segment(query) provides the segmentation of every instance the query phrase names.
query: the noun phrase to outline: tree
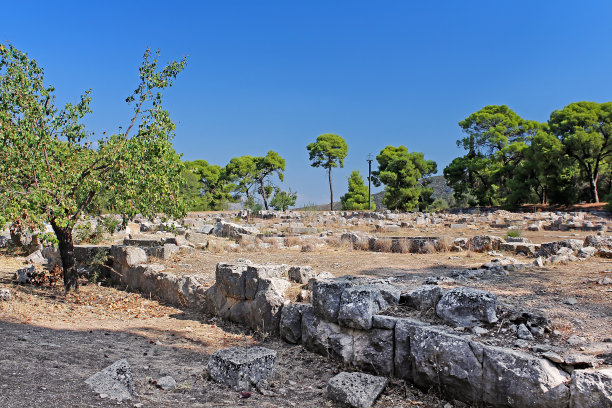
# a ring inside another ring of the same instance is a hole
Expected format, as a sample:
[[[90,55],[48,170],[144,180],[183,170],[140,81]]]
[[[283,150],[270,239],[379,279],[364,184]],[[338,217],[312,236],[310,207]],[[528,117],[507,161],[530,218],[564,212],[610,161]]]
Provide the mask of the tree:
[[[0,195],[0,224],[15,218],[24,210],[40,225],[49,221],[57,237],[64,271],[64,283],[66,291],[78,289],[72,234],[74,225],[84,213],[96,212],[96,196],[102,193],[120,213],[151,215],[161,211],[170,216],[179,216],[185,213],[185,206],[180,194],[182,164],[171,143],[174,127],[167,111],[162,108],[162,89],[169,87],[186,64],[186,59],[160,67],[149,50],[145,52],[141,68],[139,86],[125,101],[134,105],[134,113],[125,130],[120,133],[101,137],[94,144],[81,121],[90,110],[90,91],[85,92],[76,104],[67,103],[63,109],[57,109],[54,104],[54,88],[44,84],[43,69],[23,52],[10,45],[0,47]],[[129,135],[133,128],[136,134]]]
[[[330,211],[333,211],[333,194],[331,170],[334,167],[343,167],[343,161],[346,156],[348,151],[348,147],[345,141],[341,136],[333,134],[323,134],[318,136],[316,141],[307,145],[307,149],[309,152],[309,157],[312,162],[311,167],[322,167],[328,170],[328,175],[330,191]]]
[[[257,171],[256,161],[254,157],[245,155],[240,157],[232,158],[226,167],[227,176],[236,183],[236,187],[235,191],[239,194],[244,194],[248,201],[251,197],[251,188],[256,185],[255,175]]]
[[[186,207],[188,211],[204,211],[208,210],[208,204],[205,200],[202,194],[202,187],[199,176],[188,169],[184,168],[180,176],[184,179],[180,189],[181,195],[184,199],[186,203]]]
[[[358,171],[353,171],[348,178],[348,192],[341,197],[342,209],[345,210],[363,210],[368,209],[369,199],[369,195],[368,188],[365,184],[363,178]],[[372,203],[372,210],[376,209],[375,203]]]
[[[270,204],[275,210],[285,211],[289,209],[289,207],[294,206],[297,200],[297,193],[290,189],[286,192],[281,190],[280,188],[276,188],[275,193],[273,197],[270,202]]]
[[[373,181],[376,186],[385,185],[385,193],[383,197],[383,203],[391,210],[397,209],[406,211],[410,211],[419,205],[419,201],[423,201],[423,193],[429,196],[428,189],[423,187],[418,180],[433,174],[437,171],[437,166],[435,162],[430,160],[425,160],[423,153],[417,152],[410,153],[405,146],[393,147],[395,146],[386,146],[376,158],[379,164],[378,170],[373,172]]]
[[[206,210],[222,210],[227,208],[227,204],[233,200],[231,192],[237,187],[230,182],[230,177],[225,167],[221,167],[217,165],[211,165],[205,160],[196,160],[191,162],[185,162],[185,166],[193,173],[197,175],[200,183]]]
[[[589,183],[592,202],[599,203],[598,183],[602,168],[606,166],[612,153],[612,102],[603,103],[587,102],[576,102],[568,105],[563,109],[552,112],[549,122],[552,133],[559,138],[565,148],[565,153],[576,161]]]
[[[259,193],[261,194],[265,209],[269,210],[268,197],[273,189],[273,187],[270,182],[268,177],[276,173],[280,181],[284,181],[285,160],[276,152],[270,150],[265,157],[255,157],[253,158],[255,165],[255,173],[253,174],[253,178],[257,184]]]
[[[474,205],[496,205],[502,203],[510,192],[506,181],[513,177],[514,169],[522,159],[522,152],[527,146],[529,141],[542,125],[536,122],[524,120],[508,107],[504,105],[489,105],[474,113],[458,124],[467,136],[457,141],[457,145],[467,151],[466,155],[455,159],[444,169],[444,175],[450,185],[455,191],[455,197],[459,202],[467,199]]]

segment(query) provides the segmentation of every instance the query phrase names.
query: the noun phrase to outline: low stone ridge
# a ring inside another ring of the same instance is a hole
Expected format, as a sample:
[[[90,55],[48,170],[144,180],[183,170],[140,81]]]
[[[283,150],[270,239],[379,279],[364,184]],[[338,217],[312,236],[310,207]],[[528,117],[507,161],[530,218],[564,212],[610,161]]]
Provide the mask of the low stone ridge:
[[[247,390],[265,380],[273,373],[277,355],[276,351],[262,347],[254,347],[246,349],[239,346],[215,351],[208,362],[208,372],[211,378],[216,381],[227,385],[238,391]]]
[[[453,288],[444,294],[436,306],[436,314],[446,322],[454,326],[467,327],[473,327],[481,323],[493,323],[497,322],[496,310],[497,304],[497,297],[493,294],[489,292],[470,288]]]
[[[134,387],[134,382],[132,372],[127,360],[121,359],[90,377],[85,381],[94,391],[102,396],[121,401],[129,399],[135,394]]]
[[[388,378],[355,372],[350,373],[346,372],[342,372],[329,379],[326,390],[327,398],[333,401],[339,402],[357,408],[367,408],[371,407],[387,385]]]

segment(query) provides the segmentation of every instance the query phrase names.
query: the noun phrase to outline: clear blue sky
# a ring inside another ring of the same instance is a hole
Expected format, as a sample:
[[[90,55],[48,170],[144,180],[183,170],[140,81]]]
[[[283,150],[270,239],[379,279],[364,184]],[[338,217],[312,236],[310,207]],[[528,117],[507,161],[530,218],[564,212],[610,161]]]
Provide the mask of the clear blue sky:
[[[323,203],[330,198],[325,171],[310,167],[305,146],[322,133],[337,133],[345,138],[350,146],[345,168],[334,171],[335,198],[347,191],[346,177],[352,169],[367,174],[366,156],[388,145],[404,145],[437,162],[439,171],[462,152],[454,143],[462,135],[456,123],[487,104],[506,104],[527,119],[546,121],[551,111],[578,100],[612,101],[612,1],[368,1],[219,1],[169,2],[124,0],[96,2],[80,1],[4,1],[1,8],[0,39],[26,51],[45,68],[47,82],[57,87],[58,102],[74,101],[83,90],[93,88],[93,112],[87,121],[92,132],[112,131],[127,123],[130,111],[123,100],[137,84],[137,72],[145,47],[162,50],[162,62],[188,55],[190,63],[166,96],[166,105],[177,125],[175,147],[185,160],[203,159],[224,166],[234,155],[263,155],[272,148],[288,160],[284,186],[298,191],[301,203]]]

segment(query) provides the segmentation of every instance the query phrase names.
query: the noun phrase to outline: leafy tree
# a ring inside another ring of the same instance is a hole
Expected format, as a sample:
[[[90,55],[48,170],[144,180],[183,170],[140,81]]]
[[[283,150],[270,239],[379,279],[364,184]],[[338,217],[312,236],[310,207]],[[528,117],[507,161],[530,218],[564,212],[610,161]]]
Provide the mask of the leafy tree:
[[[577,102],[567,105],[564,109],[552,112],[549,122],[552,133],[559,138],[565,148],[565,153],[577,162],[581,170],[584,174],[590,186],[591,199],[594,203],[599,203],[598,183],[602,167],[606,167],[612,153],[612,102],[603,103],[587,102]]]
[[[202,194],[202,187],[199,176],[188,169],[184,168],[180,176],[184,179],[180,189],[180,193],[186,203],[187,210],[192,211],[204,211],[208,210],[208,205]]]
[[[280,188],[276,188],[275,193],[273,197],[270,202],[270,204],[274,209],[278,210],[285,211],[289,209],[289,207],[294,206],[297,200],[297,193],[290,190],[286,191],[282,191]]]
[[[140,70],[140,81],[138,87],[126,101],[134,106],[134,113],[125,130],[120,133],[100,138],[94,143],[80,120],[89,112],[90,92],[85,92],[76,104],[67,103],[62,110],[54,106],[54,88],[44,84],[43,69],[23,52],[10,45],[0,47],[0,206],[0,224],[13,219],[24,209],[39,224],[49,221],[57,237],[64,270],[64,284],[67,291],[78,288],[77,272],[75,264],[72,233],[74,225],[85,212],[96,212],[96,196],[103,191],[113,207],[123,214],[133,215],[139,213],[146,215],[162,212],[169,216],[181,216],[186,210],[179,193],[182,164],[171,143],[174,127],[167,111],[162,108],[162,90],[170,85],[186,64],[186,60],[172,62],[164,67],[158,66],[157,57],[146,50]],[[133,128],[136,134],[129,135]]]
[[[341,197],[342,209],[345,210],[363,210],[368,209],[369,199],[368,188],[365,184],[363,178],[358,171],[353,171],[348,178],[348,192]],[[372,210],[376,210],[376,205],[372,201]]]
[[[203,194],[203,199],[206,210],[222,210],[227,208],[227,204],[233,200],[231,192],[237,187],[230,182],[230,178],[225,167],[221,167],[217,165],[211,165],[205,160],[196,160],[191,162],[185,162],[187,169],[198,176],[199,181],[201,185],[201,191]]]
[[[483,108],[458,123],[467,136],[457,141],[457,145],[467,151],[466,155],[455,159],[444,169],[444,175],[450,185],[455,191],[455,197],[459,202],[471,197],[471,204],[488,205],[495,205],[503,203],[509,192],[507,181],[513,177],[514,169],[522,159],[522,152],[527,146],[529,141],[542,125],[536,122],[524,120],[508,107],[504,105],[490,105]]]
[[[256,185],[255,174],[256,176],[257,168],[255,157],[245,155],[240,157],[232,158],[226,167],[226,171],[229,179],[233,180],[236,184],[236,191],[240,194],[244,194],[247,200],[251,197],[252,187]]]
[[[265,157],[255,157],[253,158],[255,165],[255,173],[253,174],[253,178],[257,184],[259,193],[261,194],[265,209],[269,210],[268,198],[271,193],[273,188],[270,184],[269,176],[276,174],[281,182],[284,180],[285,161],[277,152],[270,150]]]
[[[430,160],[425,159],[423,153],[417,152],[410,153],[405,146],[393,147],[395,146],[386,146],[376,158],[379,164],[378,170],[373,172],[373,181],[376,186],[385,185],[385,193],[383,197],[383,203],[390,209],[398,209],[406,211],[410,211],[419,205],[419,201],[423,202],[423,194],[430,196],[429,189],[420,184],[418,180],[433,174],[437,171],[437,166],[435,162]]]
[[[522,152],[523,158],[514,170],[514,175],[508,182],[509,193],[506,204],[511,207],[515,207],[520,204],[537,202],[541,204],[552,203],[569,203],[577,201],[577,192],[575,178],[577,170],[569,157],[565,155],[563,145],[556,137],[545,130],[540,130],[533,138],[529,146]]]
[[[307,145],[307,149],[309,152],[309,157],[312,162],[312,167],[322,167],[328,170],[328,175],[330,190],[330,210],[333,211],[333,194],[331,170],[334,167],[343,167],[343,161],[347,154],[348,150],[348,146],[345,141],[341,136],[333,134],[323,134],[318,136],[316,141]]]

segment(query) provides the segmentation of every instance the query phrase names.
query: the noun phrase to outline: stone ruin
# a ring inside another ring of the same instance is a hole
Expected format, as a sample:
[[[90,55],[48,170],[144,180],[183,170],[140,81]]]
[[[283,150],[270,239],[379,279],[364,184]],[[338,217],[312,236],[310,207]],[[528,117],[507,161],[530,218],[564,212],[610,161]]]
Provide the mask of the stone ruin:
[[[389,280],[347,276],[338,278],[320,277],[309,267],[281,265],[259,265],[246,261],[217,264],[215,285],[208,287],[197,274],[178,277],[149,263],[144,249],[118,245],[111,250],[122,281],[131,287],[152,294],[177,305],[194,307],[249,328],[278,335],[284,340],[366,372],[406,380],[425,390],[433,389],[448,397],[474,404],[498,407],[601,407],[612,402],[612,369],[597,367],[601,362],[596,359],[585,365],[583,359],[573,367],[571,358],[565,359],[553,353],[531,353],[481,341],[477,331],[497,327],[500,307],[494,294],[470,288],[456,288],[444,291],[440,286],[429,285],[413,288],[400,287]],[[546,328],[546,318],[521,314],[524,328],[540,336]],[[293,302],[286,295],[292,287],[310,288],[310,303]],[[409,317],[390,315],[387,310],[404,307],[417,312]],[[435,321],[424,317],[435,310]]]

